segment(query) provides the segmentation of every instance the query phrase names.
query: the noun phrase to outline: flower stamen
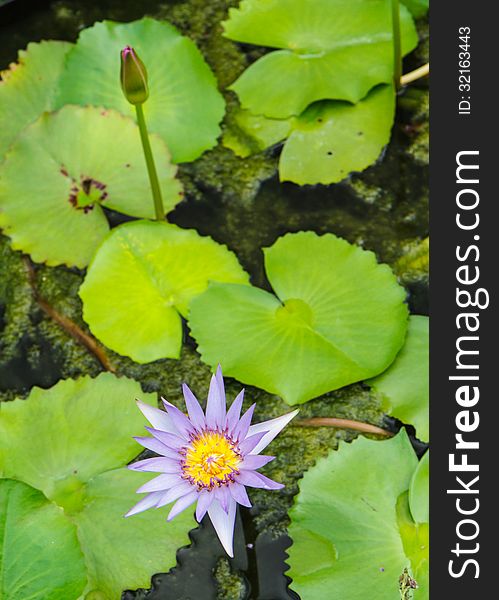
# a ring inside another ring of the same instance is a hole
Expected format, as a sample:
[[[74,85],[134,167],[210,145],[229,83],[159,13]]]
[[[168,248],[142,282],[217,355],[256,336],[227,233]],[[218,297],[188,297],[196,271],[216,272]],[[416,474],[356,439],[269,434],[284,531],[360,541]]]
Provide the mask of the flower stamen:
[[[191,440],[190,445],[184,448],[182,453],[183,457],[182,464],[183,477],[201,489],[211,489],[229,484],[238,472],[238,467],[242,458],[237,445],[230,437],[217,431],[205,430]]]

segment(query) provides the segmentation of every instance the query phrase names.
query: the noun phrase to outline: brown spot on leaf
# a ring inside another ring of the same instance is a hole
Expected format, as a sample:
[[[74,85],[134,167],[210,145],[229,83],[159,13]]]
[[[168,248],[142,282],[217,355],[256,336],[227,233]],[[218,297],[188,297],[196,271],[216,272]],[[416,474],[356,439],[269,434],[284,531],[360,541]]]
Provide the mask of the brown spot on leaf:
[[[82,178],[81,182],[81,186],[85,194],[89,194],[91,190],[92,182],[93,180],[90,178]]]
[[[78,210],[82,210],[86,214],[92,210],[96,202],[103,202],[108,196],[106,189],[106,184],[87,176],[82,175],[80,179],[80,183],[79,187],[74,181],[71,188],[69,198],[68,197],[70,204]],[[81,192],[88,197],[88,200],[79,196]],[[101,194],[95,193],[96,189]]]

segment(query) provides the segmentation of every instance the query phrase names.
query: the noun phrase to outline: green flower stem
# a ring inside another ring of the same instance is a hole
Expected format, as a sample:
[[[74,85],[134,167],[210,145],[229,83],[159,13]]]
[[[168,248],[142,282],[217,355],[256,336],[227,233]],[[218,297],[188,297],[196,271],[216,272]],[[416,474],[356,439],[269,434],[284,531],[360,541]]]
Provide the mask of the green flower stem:
[[[146,124],[144,116],[142,104],[135,104],[137,119],[145,158],[153,197],[156,216],[156,220],[160,221],[165,219],[165,215],[161,193],[157,173],[151,148]]]
[[[400,29],[400,13],[399,0],[391,0],[392,10],[393,43],[394,59],[394,80],[395,88],[398,92],[401,86],[402,66],[401,44]]]

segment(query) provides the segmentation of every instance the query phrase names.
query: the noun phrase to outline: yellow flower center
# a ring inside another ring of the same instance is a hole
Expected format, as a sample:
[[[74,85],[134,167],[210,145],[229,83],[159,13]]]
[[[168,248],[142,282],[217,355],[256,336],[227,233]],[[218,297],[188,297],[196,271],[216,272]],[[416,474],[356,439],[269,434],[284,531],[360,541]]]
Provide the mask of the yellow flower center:
[[[237,449],[237,445],[229,438],[219,432],[211,431],[203,431],[185,450],[185,457],[182,465],[184,477],[201,488],[212,488],[230,482],[233,474],[237,473],[238,467],[241,461],[241,456]]]

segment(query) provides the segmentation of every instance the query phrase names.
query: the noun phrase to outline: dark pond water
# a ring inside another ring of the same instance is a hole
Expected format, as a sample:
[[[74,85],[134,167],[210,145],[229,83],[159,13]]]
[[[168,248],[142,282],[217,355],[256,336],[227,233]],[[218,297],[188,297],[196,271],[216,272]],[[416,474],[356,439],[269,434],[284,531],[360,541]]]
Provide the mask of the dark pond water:
[[[426,89],[422,83],[401,97],[392,141],[381,161],[363,174],[335,186],[300,186],[279,183],[275,171],[279,147],[257,159],[237,162],[223,149],[208,153],[194,164],[181,167],[180,173],[187,191],[186,198],[169,217],[170,221],[211,236],[234,250],[255,284],[266,287],[260,248],[270,245],[284,232],[308,229],[321,233],[330,231],[375,252],[379,259],[394,266],[405,253],[428,235],[427,160],[424,134]],[[238,517],[235,541],[237,558],[227,563],[208,520],[191,533],[192,545],[177,552],[178,565],[170,573],[153,576],[151,590],[124,591],[123,599],[159,600],[224,599],[285,600],[299,597],[289,589],[289,579],[285,575],[286,550],[292,542],[287,536],[258,531],[255,526],[256,509],[242,510]],[[4,6],[0,1],[0,68],[5,68],[29,42],[44,39],[75,40],[80,30],[103,18],[129,22],[144,15],[168,16],[203,46],[210,34],[209,15],[203,33],[199,13],[205,3],[195,0],[160,2],[153,0],[109,0],[94,2],[89,0],[37,1],[13,0]],[[60,378],[62,371],[48,340],[39,340],[42,349],[38,361],[30,360],[20,332],[20,351],[17,357],[0,368],[0,390],[13,390],[23,394],[33,385],[47,387]],[[412,313],[428,314],[427,277],[416,275],[405,280]],[[216,18],[234,1],[213,0],[211,18]],[[407,64],[422,62],[419,56],[413,56]],[[189,10],[192,10],[193,31],[189,30]],[[0,307],[0,332],[2,327],[4,307]],[[120,217],[109,215],[112,223],[119,223]]]

